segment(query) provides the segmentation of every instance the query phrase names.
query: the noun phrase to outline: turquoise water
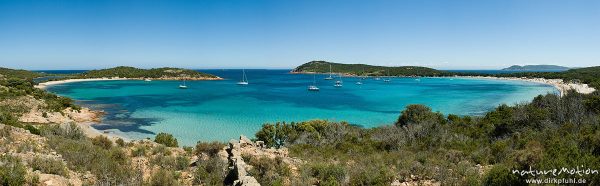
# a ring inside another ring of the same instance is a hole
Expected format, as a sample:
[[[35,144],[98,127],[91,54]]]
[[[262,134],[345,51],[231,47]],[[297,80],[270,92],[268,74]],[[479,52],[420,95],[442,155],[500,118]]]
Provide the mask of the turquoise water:
[[[367,78],[362,85],[354,85],[358,78],[343,78],[344,86],[340,88],[333,87],[334,81],[323,80],[323,76],[317,76],[317,85],[321,88],[321,92],[309,92],[306,87],[313,82],[313,75],[288,74],[288,70],[246,70],[250,85],[240,86],[235,84],[241,77],[241,70],[210,70],[206,72],[215,74],[227,79],[222,81],[195,81],[187,82],[188,89],[178,89],[179,81],[157,81],[147,82],[134,80],[83,82],[71,83],[52,86],[47,90],[72,98],[89,107],[105,110],[107,114],[102,123],[93,126],[97,129],[110,131],[130,139],[152,138],[158,131],[174,134],[183,145],[193,145],[199,140],[216,140],[225,141],[243,134],[253,136],[263,123],[282,121],[301,121],[320,118],[335,121],[344,121],[365,127],[372,127],[392,124],[397,118],[401,110],[408,104],[426,104],[434,110],[447,114],[472,115],[481,114],[503,103],[511,104],[527,101],[540,94],[556,93],[556,89],[548,85],[519,81],[473,79],[461,78],[393,78],[390,83]]]

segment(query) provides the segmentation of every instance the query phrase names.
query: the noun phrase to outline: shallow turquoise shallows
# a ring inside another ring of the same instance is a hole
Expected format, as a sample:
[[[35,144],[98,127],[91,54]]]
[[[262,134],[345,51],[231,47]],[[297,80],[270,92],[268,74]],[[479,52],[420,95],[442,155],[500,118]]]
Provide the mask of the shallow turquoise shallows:
[[[186,81],[187,89],[179,89],[180,81],[154,81],[148,82],[135,80],[82,82],[62,84],[49,87],[49,91],[72,98],[89,107],[108,112],[102,123],[94,126],[97,130],[106,130],[130,139],[152,138],[157,132],[167,132],[175,135],[183,145],[194,145],[198,140],[209,141],[214,140],[225,141],[243,134],[251,137],[265,123],[281,121],[303,121],[313,119],[325,119],[333,121],[344,121],[364,127],[371,127],[393,124],[405,106],[411,104],[423,104],[445,114],[478,115],[490,110],[502,103],[511,104],[528,101],[539,94],[558,93],[555,88],[547,85],[520,81],[455,78],[394,78],[389,82],[367,78],[362,85],[355,85],[359,78],[342,78],[343,87],[334,87],[334,80],[324,80],[324,75],[315,76],[320,92],[309,92],[306,87],[313,84],[313,75],[288,74],[288,70],[245,70],[250,84],[246,86],[235,85],[242,75],[241,70],[206,70],[206,72],[215,74],[227,79],[222,81]]]

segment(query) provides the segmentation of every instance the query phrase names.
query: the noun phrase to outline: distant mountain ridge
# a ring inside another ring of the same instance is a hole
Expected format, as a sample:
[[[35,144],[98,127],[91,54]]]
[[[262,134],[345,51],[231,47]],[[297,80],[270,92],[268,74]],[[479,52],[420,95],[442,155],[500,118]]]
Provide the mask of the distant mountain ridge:
[[[554,65],[526,65],[522,66],[518,65],[514,65],[507,68],[501,69],[503,70],[522,71],[562,71],[571,69],[572,68],[562,66]]]

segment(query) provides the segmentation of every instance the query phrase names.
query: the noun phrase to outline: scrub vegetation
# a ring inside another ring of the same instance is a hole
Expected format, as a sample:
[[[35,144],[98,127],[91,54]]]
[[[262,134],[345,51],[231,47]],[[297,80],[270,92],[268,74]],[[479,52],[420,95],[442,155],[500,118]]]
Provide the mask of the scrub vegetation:
[[[600,184],[600,174],[567,175],[563,174],[555,177],[548,175],[537,176],[512,174],[510,170],[545,170],[571,168],[600,170],[600,92],[589,94],[569,92],[563,96],[551,95],[539,95],[530,102],[512,106],[502,105],[481,116],[459,116],[436,112],[423,105],[410,105],[398,114],[397,122],[393,125],[366,129],[348,123],[319,120],[265,124],[255,135],[255,141],[263,141],[267,151],[276,152],[267,148],[286,149],[286,155],[262,156],[241,155],[248,166],[247,173],[264,185],[389,185],[393,183],[419,184],[438,183],[445,185],[525,185],[525,178],[584,178],[590,186]],[[33,87],[33,78],[42,76],[38,73],[0,68],[0,185],[36,185],[47,179],[58,179],[59,183],[81,183],[85,185],[220,185],[230,182],[231,177],[223,142],[200,142],[194,147],[179,148],[176,137],[162,132],[152,140],[129,141],[102,136],[88,138],[76,124],[40,124],[19,122],[19,117],[30,109],[29,105],[19,100],[26,98],[44,102],[43,110],[59,112],[67,108],[80,109],[73,101]],[[590,67],[559,72],[537,73],[521,73],[499,76],[559,78],[569,81],[578,81],[599,88],[600,67]]]

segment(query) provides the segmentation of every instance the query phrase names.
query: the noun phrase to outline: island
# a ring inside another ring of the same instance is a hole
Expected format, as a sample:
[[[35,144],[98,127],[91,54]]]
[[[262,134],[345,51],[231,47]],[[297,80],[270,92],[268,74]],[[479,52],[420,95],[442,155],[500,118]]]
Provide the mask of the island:
[[[290,73],[336,73],[351,76],[428,76],[432,77],[437,76],[447,76],[452,75],[452,73],[425,67],[413,66],[402,66],[394,67],[378,66],[363,64],[346,64],[323,61],[311,61],[294,68]]]
[[[514,65],[507,68],[502,69],[502,70],[509,71],[563,71],[568,70],[571,68],[555,65],[526,65],[522,66],[518,65]]]

